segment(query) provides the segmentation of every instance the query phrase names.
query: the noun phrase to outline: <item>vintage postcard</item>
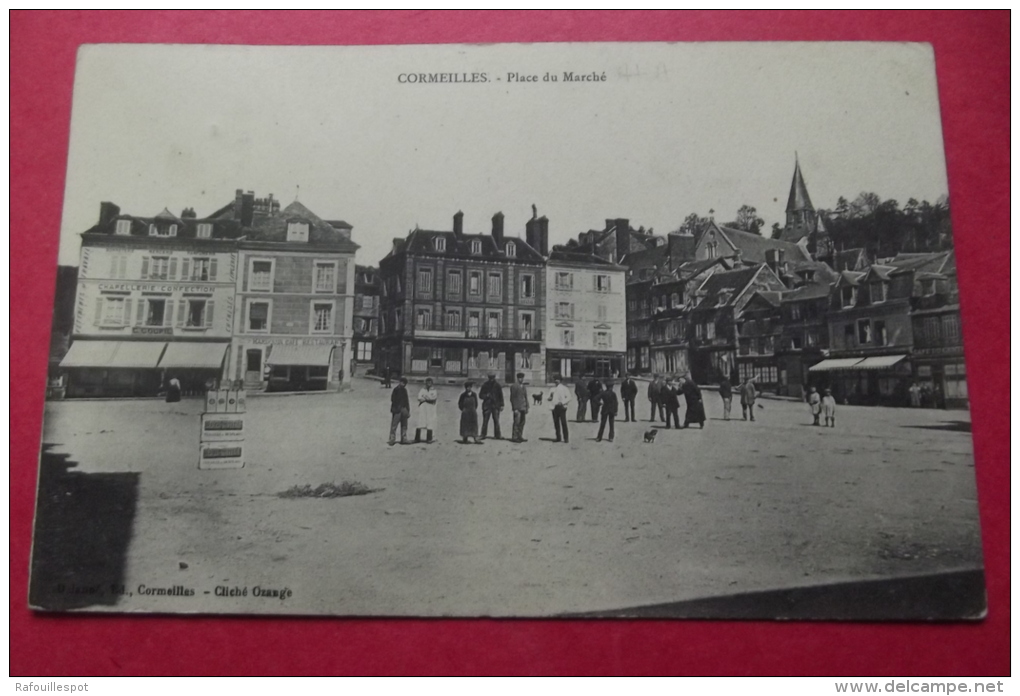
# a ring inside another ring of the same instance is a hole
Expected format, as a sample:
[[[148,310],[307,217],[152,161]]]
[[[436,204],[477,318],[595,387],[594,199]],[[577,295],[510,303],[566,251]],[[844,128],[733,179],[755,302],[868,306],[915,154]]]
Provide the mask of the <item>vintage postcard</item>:
[[[933,51],[923,44],[615,44],[462,46],[310,47],[99,45],[83,47],[78,56],[28,602],[35,610],[384,616],[630,617],[913,620],[982,618],[985,594],[961,319]]]

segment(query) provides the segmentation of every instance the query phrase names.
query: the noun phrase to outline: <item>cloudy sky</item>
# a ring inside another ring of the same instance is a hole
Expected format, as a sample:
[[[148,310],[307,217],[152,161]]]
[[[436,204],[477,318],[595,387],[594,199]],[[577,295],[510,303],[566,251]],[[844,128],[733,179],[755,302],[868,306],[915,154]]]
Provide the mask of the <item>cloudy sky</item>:
[[[126,212],[150,217],[166,207],[176,214],[188,206],[204,216],[231,200],[237,187],[290,202],[296,197],[322,217],[352,223],[360,263],[377,263],[395,238],[413,228],[450,229],[452,214],[463,209],[466,232],[487,232],[493,212],[503,211],[508,234],[522,234],[533,203],[549,220],[553,244],[619,216],[666,234],[693,211],[727,221],[743,203],[755,205],[768,226],[782,220],[796,151],[815,206],[834,207],[837,198],[872,190],[884,198],[933,200],[948,192],[931,47],[915,44],[758,44],[546,44],[491,46],[342,47],[86,46],[78,56],[60,263],[77,264],[80,233],[97,221],[100,200],[114,201]],[[400,75],[418,73],[486,73],[485,83],[401,84]],[[605,82],[564,82],[563,72],[605,75]],[[510,74],[538,76],[538,82],[511,81]],[[556,83],[541,80],[547,72],[561,77]]]

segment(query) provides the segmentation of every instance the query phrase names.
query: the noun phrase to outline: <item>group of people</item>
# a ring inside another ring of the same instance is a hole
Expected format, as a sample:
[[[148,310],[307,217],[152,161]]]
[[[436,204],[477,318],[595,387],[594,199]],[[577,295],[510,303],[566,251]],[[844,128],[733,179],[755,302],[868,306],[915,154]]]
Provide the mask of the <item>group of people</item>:
[[[697,423],[703,429],[706,418],[701,389],[688,372],[682,376],[667,377],[656,373],[648,385],[647,394],[651,408],[650,422],[655,422],[657,416],[664,421],[666,429],[688,427],[693,423]],[[686,407],[683,427],[679,422],[680,396],[684,398]]]
[[[832,390],[828,388],[824,389],[823,395],[820,395],[815,387],[811,385],[806,396],[806,400],[813,418],[813,426],[821,426],[820,419],[824,413],[826,427],[835,427],[835,419],[836,401],[832,393]]]

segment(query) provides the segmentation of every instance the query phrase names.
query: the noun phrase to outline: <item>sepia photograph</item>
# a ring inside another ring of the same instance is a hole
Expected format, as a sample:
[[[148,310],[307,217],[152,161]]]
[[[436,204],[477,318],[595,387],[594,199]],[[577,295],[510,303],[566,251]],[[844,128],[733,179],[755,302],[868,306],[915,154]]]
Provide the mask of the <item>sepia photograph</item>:
[[[928,43],[622,43],[320,47],[106,44],[81,46],[76,66],[32,546],[29,606],[37,611],[410,617],[665,618],[915,621],[982,619],[986,598],[959,290],[934,52]]]

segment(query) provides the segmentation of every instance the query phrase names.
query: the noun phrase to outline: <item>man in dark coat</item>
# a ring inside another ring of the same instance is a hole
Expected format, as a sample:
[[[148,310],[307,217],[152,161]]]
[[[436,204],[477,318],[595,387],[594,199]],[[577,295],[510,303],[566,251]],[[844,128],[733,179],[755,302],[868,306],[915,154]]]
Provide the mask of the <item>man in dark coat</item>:
[[[702,395],[700,388],[694,381],[690,375],[686,375],[683,382],[682,391],[686,402],[686,406],[684,428],[688,428],[691,423],[698,423],[702,430],[706,419]]]
[[[574,391],[577,402],[577,413],[576,422],[582,422],[586,420],[587,407],[589,398],[587,391],[587,386],[583,375],[579,375],[577,378]]]
[[[603,386],[597,377],[593,376],[591,380],[588,384],[588,395],[591,406],[591,410],[592,422],[598,422],[599,418],[600,401],[600,397],[603,391]]]
[[[635,410],[635,402],[638,391],[638,387],[634,379],[628,375],[621,384],[621,394],[625,415],[625,422],[636,421]]]
[[[675,385],[673,380],[671,379],[664,384],[660,393],[660,402],[665,410],[665,429],[671,429],[671,420],[674,427],[679,428],[679,387]]]
[[[608,441],[613,442],[615,434],[615,418],[618,412],[619,402],[616,394],[613,390],[613,382],[606,379],[605,390],[600,393],[598,401],[601,405],[601,421],[596,440],[600,442],[602,441],[607,421],[609,425],[609,430]]]
[[[489,374],[487,380],[480,389],[479,394],[482,404],[483,419],[481,433],[481,440],[487,437],[488,426],[490,418],[493,420],[494,439],[502,439],[499,420],[500,414],[504,407],[504,401],[502,387],[496,380],[495,374]]]
[[[410,411],[409,399],[406,386],[408,381],[405,377],[401,377],[397,386],[392,390],[391,397],[391,424],[388,444],[392,446],[396,443],[396,432],[399,424],[401,433],[401,444],[408,444],[407,437],[407,430]]]
[[[524,373],[517,373],[516,377],[517,379],[516,383],[510,386],[510,401],[513,419],[513,429],[511,442],[519,443],[524,441],[523,435],[526,418],[527,413],[529,409],[527,388],[524,384],[525,377]]]
[[[651,405],[651,413],[649,422],[655,422],[657,413],[662,416],[662,385],[660,375],[655,374],[649,383],[647,391],[647,395]]]
[[[724,376],[719,383],[719,394],[723,402],[724,416],[724,420],[729,420],[731,412],[733,391],[732,390],[732,386],[728,378]]]

